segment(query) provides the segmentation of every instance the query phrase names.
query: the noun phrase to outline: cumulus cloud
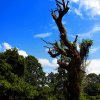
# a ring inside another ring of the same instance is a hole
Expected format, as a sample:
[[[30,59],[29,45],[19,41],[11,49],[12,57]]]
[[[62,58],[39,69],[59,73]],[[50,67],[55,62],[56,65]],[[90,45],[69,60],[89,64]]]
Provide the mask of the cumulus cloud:
[[[90,64],[88,65],[86,70],[87,74],[92,73],[100,74],[100,59],[92,59],[94,60],[90,60]]]
[[[23,50],[18,50],[19,55],[23,55],[21,56],[26,57],[29,55]]]
[[[77,4],[78,6],[77,10],[80,12],[86,12],[85,13],[86,14],[90,17],[100,16],[100,0],[71,0],[71,2]],[[77,12],[74,13],[79,14]],[[83,13],[82,13],[82,14],[83,14]]]
[[[43,58],[39,58],[38,60],[41,65],[42,65],[44,72],[48,73],[53,72],[53,73],[57,73],[58,64],[57,63],[57,59],[52,59],[54,60],[50,61],[47,59]]]
[[[79,0],[70,0],[75,3],[79,2]]]
[[[49,32],[45,33],[42,33],[34,35],[34,38],[45,38],[50,36],[52,34]]]
[[[83,17],[82,13],[79,11],[81,10],[79,10],[75,8],[74,7],[74,12],[79,16]]]
[[[93,18],[97,16],[100,16],[100,0],[70,0],[71,4],[70,6],[77,15],[82,17],[82,16],[86,15],[89,16],[90,19],[90,17]],[[74,7],[78,7],[73,9],[74,8],[72,8],[74,3],[75,4],[78,5]],[[52,1],[54,0],[49,0]],[[66,1],[67,1],[68,0],[66,0]]]
[[[11,49],[13,47],[11,45],[6,42],[2,43],[2,48],[5,50]]]
[[[39,58],[38,60],[41,65],[45,68],[46,67],[57,68],[58,67],[57,60],[58,59],[53,59],[51,62],[47,59],[43,58]]]
[[[3,51],[13,48],[9,43],[5,42],[4,43],[3,42],[1,46],[0,44],[0,49],[5,50]],[[20,55],[24,56],[22,57],[27,57],[29,55],[23,50],[18,49],[19,56]]]
[[[78,34],[79,37],[81,38],[88,37],[86,38],[91,38],[96,32],[100,32],[100,26],[99,25],[95,25],[90,31],[83,33]]]
[[[38,60],[39,62],[47,73],[48,73],[52,72],[50,71],[56,72],[58,71],[53,69],[56,69],[58,67],[57,60],[58,59],[53,59],[51,62],[47,59],[43,58],[39,58]],[[90,62],[86,69],[86,72],[87,74],[92,73],[100,74],[100,59],[94,59],[87,61]]]

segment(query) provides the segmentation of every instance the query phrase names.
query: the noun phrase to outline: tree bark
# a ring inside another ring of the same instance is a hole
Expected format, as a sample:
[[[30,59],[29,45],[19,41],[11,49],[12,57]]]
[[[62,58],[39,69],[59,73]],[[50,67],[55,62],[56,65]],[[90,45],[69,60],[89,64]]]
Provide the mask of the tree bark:
[[[81,72],[80,67],[81,66],[79,60],[78,59],[74,59],[71,64],[70,67],[69,71],[68,72],[68,78],[67,89],[68,93],[67,100],[80,100],[80,86],[81,82],[80,84],[81,74],[80,76]]]

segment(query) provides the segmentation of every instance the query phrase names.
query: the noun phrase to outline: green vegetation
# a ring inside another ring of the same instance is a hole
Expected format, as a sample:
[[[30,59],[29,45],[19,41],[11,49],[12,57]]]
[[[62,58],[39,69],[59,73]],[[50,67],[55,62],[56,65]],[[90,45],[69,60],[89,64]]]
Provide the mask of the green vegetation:
[[[0,53],[0,98],[6,99],[8,100],[9,97],[18,98],[34,98],[39,95],[39,93],[38,88],[43,84],[42,82],[44,81],[41,81],[45,78],[42,76],[46,74],[42,71],[42,68],[40,64],[39,64],[37,59],[35,57],[31,56],[29,56],[25,58],[24,57],[19,55],[17,50],[15,47],[14,49],[8,50],[5,52]]]
[[[25,58],[24,57],[19,55],[17,49],[13,48],[14,49],[7,50],[4,52],[0,53],[0,100],[9,100],[9,98],[13,98],[15,100],[54,100],[66,100],[67,86],[66,88],[67,80],[67,74],[66,70],[62,69],[63,68],[58,68],[58,72],[56,73],[51,72],[46,76],[42,69],[42,68],[40,64],[37,59],[33,56],[31,56],[31,55]],[[83,90],[81,93],[81,100],[100,100],[100,75],[97,75],[93,73],[87,75],[83,81]]]

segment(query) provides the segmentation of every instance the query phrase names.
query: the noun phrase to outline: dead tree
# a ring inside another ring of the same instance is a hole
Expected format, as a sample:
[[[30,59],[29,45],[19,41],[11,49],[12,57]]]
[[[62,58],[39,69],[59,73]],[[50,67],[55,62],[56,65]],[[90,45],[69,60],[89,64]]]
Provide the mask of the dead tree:
[[[63,68],[63,69],[67,70],[68,74],[68,80],[66,84],[67,89],[68,93],[66,94],[67,96],[66,100],[80,100],[80,91],[82,76],[83,73],[85,72],[83,64],[86,60],[88,56],[89,51],[89,47],[90,48],[92,44],[92,40],[81,40],[83,41],[79,44],[80,50],[77,49],[77,40],[78,36],[76,34],[76,37],[74,41],[72,42],[69,41],[66,30],[62,22],[62,19],[66,13],[67,13],[69,9],[68,5],[69,1],[65,2],[65,0],[59,0],[61,1],[55,0],[56,2],[56,7],[58,7],[54,10],[52,10],[52,13],[51,13],[54,20],[59,30],[60,34],[60,41],[53,43],[45,42],[48,44],[52,45],[52,48],[48,47],[49,49],[48,53],[54,58],[59,57],[58,61],[57,61],[59,65],[59,67]]]

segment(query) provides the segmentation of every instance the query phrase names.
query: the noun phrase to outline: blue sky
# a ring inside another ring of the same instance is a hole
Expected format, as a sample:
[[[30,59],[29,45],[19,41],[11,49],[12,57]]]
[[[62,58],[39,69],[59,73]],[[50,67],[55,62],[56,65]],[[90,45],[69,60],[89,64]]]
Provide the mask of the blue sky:
[[[55,72],[57,67],[56,60],[51,58],[44,47],[42,47],[46,44],[42,42],[40,38],[44,38],[44,39],[52,42],[56,40],[59,40],[59,33],[55,24],[51,16],[50,10],[55,8],[55,4],[54,0],[43,0],[45,1],[39,0],[0,0],[0,51],[11,48],[12,47],[16,47],[19,49],[19,53],[24,55],[25,57],[28,54],[32,55],[39,59],[39,61],[42,65],[44,69],[44,71],[48,72],[53,71]],[[69,0],[70,2],[69,6],[70,10],[67,15],[63,18],[63,23],[67,29],[69,40],[73,41],[76,34],[80,35],[79,36],[79,41],[84,38],[90,39],[94,40],[94,44],[92,48],[91,49],[89,59],[91,59],[91,62],[88,68],[88,73],[90,72],[94,72],[98,74],[100,73],[100,52],[99,54],[100,48],[100,32],[100,0],[73,0]]]

